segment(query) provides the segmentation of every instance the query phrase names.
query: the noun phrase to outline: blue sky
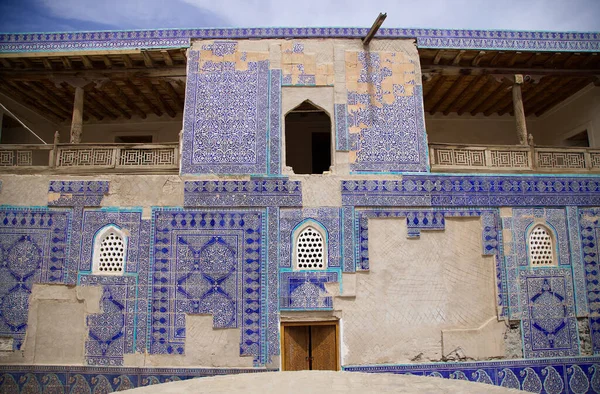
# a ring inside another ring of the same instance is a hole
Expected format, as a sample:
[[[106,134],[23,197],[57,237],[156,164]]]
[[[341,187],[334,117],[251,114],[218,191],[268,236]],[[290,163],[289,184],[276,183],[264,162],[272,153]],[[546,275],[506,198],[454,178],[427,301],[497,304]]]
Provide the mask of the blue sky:
[[[600,31],[600,0],[377,0],[186,0],[0,0],[0,32],[27,32],[177,28],[279,26],[354,26],[369,27],[379,11],[389,13],[383,27],[418,27],[484,29],[577,31]]]

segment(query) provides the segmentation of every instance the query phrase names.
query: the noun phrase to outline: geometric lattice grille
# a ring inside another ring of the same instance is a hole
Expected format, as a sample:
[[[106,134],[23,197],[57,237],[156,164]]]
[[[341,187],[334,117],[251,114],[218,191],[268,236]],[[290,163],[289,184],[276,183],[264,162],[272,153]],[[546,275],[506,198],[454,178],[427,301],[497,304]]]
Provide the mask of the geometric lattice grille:
[[[173,149],[122,149],[120,153],[120,160],[119,164],[122,166],[144,166],[148,165],[157,166],[167,165],[170,166],[175,165],[175,154]]]
[[[580,169],[584,169],[586,168],[584,152],[565,152],[537,151],[538,163],[538,167],[543,168],[559,168]]]
[[[529,238],[529,250],[530,264],[534,266],[543,266],[554,265],[554,255],[552,238],[548,229],[544,226],[538,225],[531,232]]]
[[[435,150],[436,154],[437,164],[442,165],[472,166],[479,167],[485,166],[485,156],[483,150],[476,150],[454,149],[449,148],[443,149],[439,148]]]
[[[110,231],[102,238],[97,257],[95,262],[96,266],[94,271],[101,274],[122,274],[124,269],[125,249],[125,244],[122,236],[113,231]]]
[[[600,153],[595,152],[591,152],[590,155],[591,167],[594,168],[600,168]]]
[[[511,151],[491,150],[491,167],[522,167],[526,168],[529,167],[529,159],[528,152],[524,151]]]
[[[311,227],[307,227],[298,236],[296,244],[297,268],[300,269],[325,269],[324,258],[324,240],[320,233]]]
[[[85,149],[59,149],[58,166],[108,166],[112,165],[115,150],[112,148],[89,148]]]

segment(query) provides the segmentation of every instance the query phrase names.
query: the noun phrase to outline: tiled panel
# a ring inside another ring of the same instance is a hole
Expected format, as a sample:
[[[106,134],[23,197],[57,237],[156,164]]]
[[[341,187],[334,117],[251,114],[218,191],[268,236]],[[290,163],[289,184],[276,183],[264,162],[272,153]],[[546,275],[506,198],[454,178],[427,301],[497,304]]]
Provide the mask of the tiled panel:
[[[302,205],[302,195],[301,182],[284,179],[259,179],[248,181],[186,181],[184,192],[184,205],[188,207],[257,207],[276,206],[285,207]]]
[[[518,207],[529,206],[561,207],[568,206],[600,206],[600,178],[592,177],[532,176],[486,176],[424,175],[404,175],[400,181],[382,180],[342,180],[342,204],[353,206],[424,206],[441,207],[464,206]]]
[[[268,53],[247,53],[237,51],[237,41],[216,41],[202,46],[202,50],[190,50],[188,54],[188,72],[184,116],[181,167],[181,173],[186,174],[212,173],[217,174],[267,174],[267,126],[269,118],[269,76]]]
[[[347,51],[345,55],[346,71],[346,86],[348,90],[347,105],[351,170],[355,172],[400,172],[404,171],[421,172],[428,170],[427,145],[424,121],[422,91],[416,72],[418,67],[404,52],[355,52]]]
[[[265,275],[266,233],[266,214],[262,210],[203,211],[168,209],[156,209],[153,214],[153,240],[151,304],[151,318],[149,330],[149,349],[151,353],[184,354],[185,326],[185,313],[212,313],[215,328],[241,328],[240,355],[260,357],[264,362],[266,345],[261,342],[261,327],[265,327],[267,307],[260,304],[266,290],[261,284]],[[268,275],[277,275],[275,271]]]
[[[69,244],[69,239],[72,229],[72,213],[66,210],[34,208],[0,207],[0,335],[12,337],[15,351],[20,349],[27,326],[29,297],[33,283],[64,283]]]
[[[367,34],[370,28],[342,27],[310,27],[302,28],[270,27],[268,28],[170,29],[57,33],[0,34],[0,51],[7,52],[74,51],[108,49],[171,48],[189,47],[191,38],[205,39],[264,38],[364,38]],[[482,30],[459,30],[400,28],[380,28],[377,37],[416,39],[418,48],[444,48],[459,49],[545,51],[600,52],[600,33],[520,31]]]
[[[575,304],[577,316],[582,317],[588,315],[588,303],[586,290],[585,265],[583,257],[580,226],[579,223],[579,212],[577,207],[566,207],[570,254],[572,267],[575,296]]]
[[[279,266],[283,268],[292,268],[292,251],[294,246],[293,233],[296,227],[306,220],[313,220],[325,228],[327,237],[326,239],[327,245],[328,267],[340,267],[341,252],[340,241],[341,243],[340,224],[340,208],[307,208],[302,210],[298,209],[289,210],[285,209],[281,210],[280,217],[280,235],[279,244],[280,251]]]
[[[600,209],[580,209],[579,215],[581,230],[581,241],[583,253],[583,259],[585,266],[586,290],[589,309],[589,320],[594,354],[600,354],[600,260],[599,262],[600,250],[597,243],[600,239]]]
[[[103,197],[108,193],[109,181],[50,181],[49,186],[49,206],[64,206],[68,207],[99,206]]]
[[[280,283],[280,305],[282,310],[313,310],[332,309],[333,305],[332,296],[325,290],[325,283],[338,282],[338,276],[337,272],[282,272]]]
[[[336,151],[349,151],[349,140],[347,118],[347,108],[346,104],[335,104],[334,108],[335,116],[336,143]]]
[[[270,82],[269,100],[269,130],[268,134],[269,148],[267,160],[268,170],[268,174],[275,175],[281,174],[281,101],[282,93],[281,86],[282,74],[281,70],[271,70],[269,78]]]
[[[513,360],[455,363],[451,362],[441,363],[393,365],[349,366],[343,367],[343,371],[375,373],[386,373],[407,374],[465,380],[489,384],[536,393],[600,393],[600,357],[576,357],[574,358],[553,358],[529,360]]]
[[[522,324],[524,357],[529,358],[556,357],[575,356],[579,354],[579,342],[576,317],[573,302],[574,302],[572,281],[570,269],[540,269],[528,271],[521,271],[519,276],[520,296],[523,313]]]

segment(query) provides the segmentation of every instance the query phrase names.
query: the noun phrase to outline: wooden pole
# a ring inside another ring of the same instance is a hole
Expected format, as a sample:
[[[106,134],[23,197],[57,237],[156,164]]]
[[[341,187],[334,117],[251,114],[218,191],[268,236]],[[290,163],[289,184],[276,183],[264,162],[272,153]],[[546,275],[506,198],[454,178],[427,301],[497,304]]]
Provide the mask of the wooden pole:
[[[525,114],[524,109],[522,95],[521,86],[523,82],[523,75],[517,74],[514,78],[514,82],[512,90],[513,97],[513,101],[514,113],[516,124],[516,128],[519,140],[520,145],[528,146],[528,137]]]
[[[71,128],[70,137],[70,143],[77,144],[81,142],[82,127],[83,119],[84,92],[84,90],[82,87],[75,87],[75,91],[73,111]]]

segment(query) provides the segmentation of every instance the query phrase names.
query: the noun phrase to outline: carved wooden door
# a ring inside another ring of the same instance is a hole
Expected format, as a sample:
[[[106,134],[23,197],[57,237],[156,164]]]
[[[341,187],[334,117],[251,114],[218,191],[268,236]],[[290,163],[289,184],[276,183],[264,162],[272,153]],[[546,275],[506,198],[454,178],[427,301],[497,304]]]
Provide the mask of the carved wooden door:
[[[338,370],[337,331],[337,324],[327,324],[295,325],[283,325],[283,370],[289,371],[306,370]]]

